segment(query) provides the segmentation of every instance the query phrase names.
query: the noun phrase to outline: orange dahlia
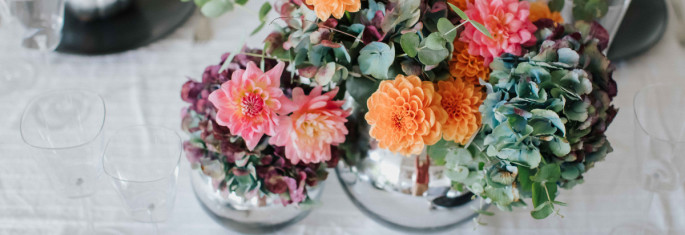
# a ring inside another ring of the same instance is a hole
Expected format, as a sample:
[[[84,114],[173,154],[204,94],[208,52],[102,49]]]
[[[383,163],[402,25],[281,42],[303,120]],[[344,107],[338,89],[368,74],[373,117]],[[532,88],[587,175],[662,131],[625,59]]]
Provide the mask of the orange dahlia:
[[[472,55],[468,53],[468,45],[460,41],[454,41],[454,51],[453,56],[449,63],[450,74],[455,78],[462,79],[472,84],[479,84],[479,77],[485,81],[489,80],[490,68],[484,65],[484,58],[481,56]]]
[[[483,101],[484,95],[480,87],[464,81],[460,79],[451,79],[447,81],[438,81],[438,93],[442,96],[441,105],[448,115],[446,122],[442,127],[443,137],[445,140],[452,141],[462,144],[466,144],[472,135],[477,131],[481,124],[481,116],[479,112],[479,107]]]
[[[342,18],[346,11],[352,12],[356,12],[360,10],[361,6],[361,0],[306,0],[305,4],[313,7],[317,17],[323,21],[326,21],[331,15],[338,19]]]
[[[564,20],[560,13],[561,12],[552,12],[549,8],[549,7],[546,3],[539,1],[535,2],[531,2],[530,5],[530,11],[529,20],[532,22],[536,22],[537,20],[545,18],[550,19],[557,23],[564,23]]]
[[[408,76],[398,75],[395,80],[382,81],[379,88],[367,101],[369,112],[364,116],[371,127],[369,135],[379,141],[378,146],[403,155],[420,154],[425,146],[437,143],[442,138],[441,129],[447,118],[447,114],[441,106],[441,96],[436,91],[433,83],[426,81],[422,81],[416,76]]]

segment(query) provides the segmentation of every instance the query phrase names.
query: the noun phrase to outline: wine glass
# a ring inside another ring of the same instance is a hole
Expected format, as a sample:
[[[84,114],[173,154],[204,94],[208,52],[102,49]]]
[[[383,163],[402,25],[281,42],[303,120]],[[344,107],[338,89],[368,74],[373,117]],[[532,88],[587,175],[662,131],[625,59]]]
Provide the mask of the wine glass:
[[[173,209],[175,197],[177,177],[179,172],[179,164],[182,151],[181,138],[176,132],[162,127],[146,126],[130,126],[117,131],[107,144],[103,158],[103,164],[105,173],[110,176],[111,180],[124,202],[131,217],[139,221],[153,223],[155,227],[155,232],[160,233],[156,223],[165,221]]]
[[[101,174],[100,159],[104,145],[102,134],[106,112],[104,100],[97,94],[86,90],[60,90],[45,93],[33,99],[24,111],[20,123],[20,131],[22,139],[30,148],[31,154],[41,168],[46,172],[51,183],[57,191],[69,198],[82,198],[88,227],[86,233],[93,234],[93,224],[88,198],[97,191]]]
[[[645,87],[634,96],[634,120],[635,132],[634,136],[635,156],[639,167],[638,172],[639,180],[642,189],[651,193],[651,198],[668,198],[670,192],[680,189],[683,185],[685,173],[682,169],[685,165],[685,109],[685,86],[672,84],[666,85],[660,84]],[[627,234],[624,232],[632,232],[628,234],[659,234],[664,232],[654,224],[648,221],[652,200],[650,200],[640,221],[634,221],[615,228],[611,234]]]
[[[20,53],[16,54],[11,58],[0,58],[0,95],[6,95],[18,90],[26,89],[32,85],[35,79],[35,68],[34,64],[27,60],[24,56],[23,50],[19,50]],[[22,37],[23,31],[17,20],[11,16],[10,8],[7,0],[0,0],[0,50],[6,53],[14,53],[22,41]]]
[[[641,182],[643,187],[649,191],[657,193],[669,192],[681,187],[685,176],[685,171],[680,169],[685,166],[685,109],[685,86],[675,85],[651,85],[638,92],[634,98],[636,134],[634,136],[635,140],[636,152],[641,163]]]

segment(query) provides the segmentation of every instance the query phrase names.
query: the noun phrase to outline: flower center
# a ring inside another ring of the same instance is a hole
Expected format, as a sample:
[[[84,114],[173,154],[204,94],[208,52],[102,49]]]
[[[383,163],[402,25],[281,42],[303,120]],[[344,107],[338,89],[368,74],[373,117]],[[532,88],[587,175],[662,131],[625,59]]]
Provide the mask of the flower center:
[[[403,130],[411,128],[410,123],[413,119],[411,111],[407,110],[403,108],[398,109],[400,110],[396,110],[392,113],[392,117],[393,127],[397,129],[398,130]]]
[[[264,106],[264,101],[260,95],[252,93],[249,93],[249,94],[243,97],[241,101],[241,106],[242,114],[247,116],[249,117],[253,117],[260,113],[263,110]]]
[[[470,110],[467,104],[465,104],[463,100],[458,97],[446,97],[448,98],[443,98],[441,103],[443,107],[448,114],[450,118],[451,119],[455,119],[461,117],[463,117],[466,113],[466,112]]]

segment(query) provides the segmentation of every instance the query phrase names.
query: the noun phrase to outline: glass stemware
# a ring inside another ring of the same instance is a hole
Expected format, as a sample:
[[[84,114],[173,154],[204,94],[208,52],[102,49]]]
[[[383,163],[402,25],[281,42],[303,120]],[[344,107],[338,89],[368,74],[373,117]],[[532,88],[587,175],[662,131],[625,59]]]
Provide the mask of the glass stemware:
[[[105,173],[110,176],[111,180],[127,207],[129,214],[135,219],[142,222],[149,222],[155,224],[155,230],[159,233],[156,223],[166,220],[173,209],[175,197],[180,158],[182,151],[181,140],[177,133],[166,128],[147,126],[133,126],[124,128],[116,132],[112,138],[108,141],[103,158],[103,164]]]
[[[635,158],[639,167],[639,180],[641,188],[650,193],[653,199],[664,199],[669,197],[669,193],[682,188],[685,177],[685,173],[682,169],[685,164],[685,109],[685,85],[653,85],[645,87],[634,96],[634,133]],[[653,200],[650,199],[639,221],[634,221],[615,227],[611,234],[659,234],[664,233],[663,228],[657,227],[655,223],[649,221]],[[672,201],[670,206],[677,208],[678,201]]]
[[[87,225],[86,233],[93,234],[93,222],[88,197],[98,190],[101,171],[100,158],[104,144],[102,131],[104,125],[106,109],[104,101],[98,94],[83,90],[61,90],[46,93],[32,100],[25,110],[22,116],[20,126],[21,137],[30,148],[32,155],[40,167],[46,172],[51,183],[59,193],[70,198],[82,198]]]
[[[641,165],[642,186],[647,190],[658,193],[671,191],[682,186],[685,175],[681,168],[685,165],[685,109],[685,86],[671,85],[654,85],[644,88],[636,94],[634,101],[636,134],[634,136],[638,160],[642,160]]]

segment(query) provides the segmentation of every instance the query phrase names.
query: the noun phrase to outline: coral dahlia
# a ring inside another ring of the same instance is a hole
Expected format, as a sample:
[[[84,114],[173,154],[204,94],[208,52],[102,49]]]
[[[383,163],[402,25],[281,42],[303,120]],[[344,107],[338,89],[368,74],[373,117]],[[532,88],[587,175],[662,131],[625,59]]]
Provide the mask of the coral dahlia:
[[[433,82],[422,81],[416,76],[408,76],[398,75],[395,80],[388,80],[382,81],[377,91],[367,100],[368,112],[364,117],[371,126],[370,135],[378,141],[379,147],[404,155],[417,154],[421,153],[425,145],[431,145],[436,143],[442,138],[441,129],[447,118],[447,114],[441,106],[441,96],[435,90]]]
[[[346,117],[350,115],[350,111],[341,108],[345,101],[334,101],[333,99],[338,92],[338,88],[324,94],[322,94],[322,87],[318,86],[311,91],[309,95],[305,95],[303,89],[299,87],[294,88],[292,94],[293,102],[293,106],[284,108],[285,113],[293,112],[290,116],[283,116],[279,118],[279,125],[274,136],[270,139],[270,143],[277,146],[285,146],[285,157],[290,160],[292,164],[296,164],[300,162],[309,163],[316,163],[331,160],[331,145],[337,145],[344,142],[348,131],[345,125],[347,121]]]
[[[443,138],[449,141],[454,141],[461,144],[466,144],[471,137],[478,129],[481,123],[481,116],[479,111],[479,107],[483,100],[484,94],[480,88],[471,83],[466,82],[459,79],[450,79],[452,80],[438,82],[438,92],[442,97],[441,103],[442,107],[447,113],[448,117],[442,128]]]
[[[536,41],[534,34],[536,27],[528,20],[529,12],[529,3],[525,1],[513,0],[475,0],[473,4],[469,2],[465,12],[470,19],[482,23],[492,35],[492,39],[486,36],[475,28],[472,24],[467,24],[459,40],[469,43],[469,53],[473,55],[479,55],[484,57],[486,66],[490,64],[494,58],[499,56],[504,53],[509,53],[519,56],[522,54],[522,44],[533,43]]]
[[[249,150],[253,150],[259,142],[263,135],[274,135],[277,124],[277,117],[276,113],[279,112],[284,102],[288,101],[280,87],[280,78],[285,66],[283,62],[278,63],[275,67],[265,73],[260,70],[253,62],[248,62],[246,70],[236,70],[232,75],[231,79],[221,85],[221,88],[214,91],[209,95],[209,101],[217,108],[216,121],[219,125],[228,127],[233,135],[239,135],[244,139]]]
[[[458,41],[454,41],[454,51],[453,56],[449,63],[450,74],[457,79],[462,79],[472,84],[479,84],[479,78],[487,82],[489,80],[490,68],[484,65],[484,58],[481,56],[472,55],[468,53],[468,44]]]

